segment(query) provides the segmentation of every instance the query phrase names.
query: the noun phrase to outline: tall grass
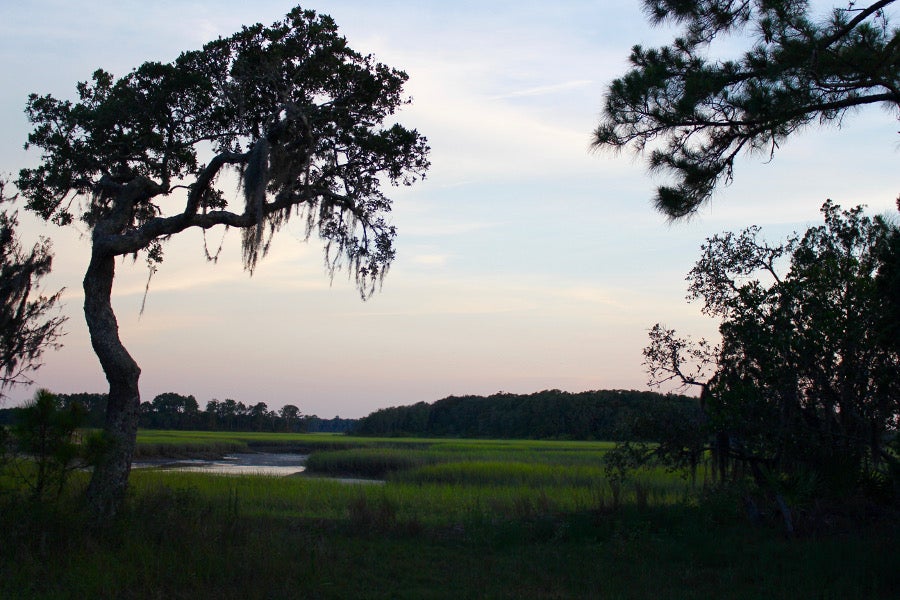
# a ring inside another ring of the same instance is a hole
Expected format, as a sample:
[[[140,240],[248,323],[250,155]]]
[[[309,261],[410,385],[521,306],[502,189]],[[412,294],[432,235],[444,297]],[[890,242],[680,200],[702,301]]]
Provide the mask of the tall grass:
[[[72,497],[56,506],[37,507],[1,500],[0,523],[6,533],[0,551],[0,598],[114,597],[119,598],[635,598],[893,598],[900,580],[896,551],[898,528],[895,520],[841,535],[788,541],[770,529],[748,525],[730,505],[653,504],[641,508],[634,500],[611,508],[607,491],[580,488],[400,482],[392,480],[381,486],[356,486],[310,477],[229,476],[142,470],[134,475],[127,505],[113,529],[95,531]]]
[[[605,446],[571,443],[361,440],[358,448],[341,447],[349,438],[325,439],[312,456],[358,473],[375,465],[389,474],[382,485],[351,485],[320,477],[227,476],[154,470],[133,471],[127,504],[113,527],[95,530],[77,502],[88,475],[79,473],[69,494],[57,505],[32,506],[19,501],[14,489],[0,490],[0,598],[380,598],[783,598],[893,598],[900,587],[900,559],[895,551],[900,527],[893,518],[828,535],[786,541],[777,527],[750,525],[733,499],[724,495],[700,496],[679,476],[652,469],[618,487],[606,480],[599,462]],[[266,437],[246,440],[249,449]],[[205,441],[221,443],[223,437],[209,436]]]
[[[413,448],[430,445],[430,442],[412,438],[363,438],[327,433],[304,434],[260,432],[184,431],[176,430],[138,430],[136,454],[139,458],[166,457],[200,457],[219,456],[226,453],[264,451],[310,453],[319,450],[336,450],[377,446],[382,447]]]
[[[349,473],[364,476],[380,476],[435,464],[465,462],[530,463],[560,466],[587,465],[599,466],[603,455],[609,448],[609,444],[560,442],[529,441],[427,440],[406,441],[388,440],[383,441],[365,440],[366,445],[336,452],[329,451],[325,448],[315,449],[308,463],[308,471],[320,473]]]
[[[310,452],[315,449],[344,448],[356,445],[342,436],[324,434],[298,434],[259,432],[218,432],[196,431],[139,430],[137,438],[136,458],[171,457],[204,457],[219,456],[229,453],[265,450]]]
[[[532,498],[534,490],[541,490],[542,503],[557,510],[567,510],[576,506],[582,510],[632,503],[643,506],[672,504],[684,500],[692,491],[686,480],[658,469],[645,469],[627,482],[609,482],[602,463],[603,454],[612,446],[605,443],[518,441],[453,441],[433,440],[430,444],[404,448],[377,446],[336,451],[316,451],[308,458],[307,472],[320,474],[386,478],[392,486],[415,485],[417,494],[426,494],[430,486],[450,486],[459,490],[471,488],[504,488],[508,494],[515,490],[524,498]],[[485,493],[499,494],[498,489],[487,489]]]

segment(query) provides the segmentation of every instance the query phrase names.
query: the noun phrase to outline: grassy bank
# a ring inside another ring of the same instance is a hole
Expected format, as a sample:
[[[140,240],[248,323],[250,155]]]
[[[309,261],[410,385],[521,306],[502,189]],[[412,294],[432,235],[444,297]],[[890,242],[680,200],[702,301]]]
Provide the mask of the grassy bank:
[[[140,459],[159,458],[181,458],[212,457],[235,452],[262,451],[274,451],[308,453],[318,449],[338,449],[355,447],[369,443],[364,439],[357,440],[334,434],[302,434],[259,432],[178,431],[174,430],[139,430],[137,439],[136,458]]]
[[[78,492],[87,479],[81,473],[67,496],[54,505],[36,506],[22,503],[10,489],[1,496],[0,518],[6,539],[0,548],[0,597],[33,598],[640,598],[893,598],[900,587],[897,519],[861,519],[852,514],[823,531],[808,531],[798,539],[785,539],[775,520],[758,525],[748,523],[737,499],[726,494],[702,494],[677,475],[652,471],[622,486],[611,486],[597,465],[604,444],[422,440],[359,440],[360,447],[328,446],[331,442],[354,443],[353,439],[310,436],[321,440],[316,455],[337,472],[369,473],[372,464],[389,465],[384,485],[353,485],[312,477],[221,476],[146,470],[134,472],[126,510],[112,529],[96,530],[77,506]],[[262,440],[239,437],[249,447]]]

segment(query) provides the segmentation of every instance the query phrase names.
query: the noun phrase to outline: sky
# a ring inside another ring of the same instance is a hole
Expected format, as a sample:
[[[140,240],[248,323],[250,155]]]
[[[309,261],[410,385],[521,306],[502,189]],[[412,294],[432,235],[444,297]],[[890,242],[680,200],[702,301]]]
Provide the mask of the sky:
[[[345,273],[327,276],[320,243],[305,240],[300,223],[284,228],[251,278],[241,267],[239,232],[182,233],[170,242],[141,312],[148,272],[143,262],[120,261],[113,294],[122,340],[142,368],[141,390],[144,401],[168,391],[194,395],[202,407],[211,399],[298,406],[304,414],[357,418],[384,407],[434,401],[450,395],[535,392],[541,390],[648,389],[641,353],[650,327],[659,322],[695,337],[715,337],[717,324],[685,300],[686,276],[707,236],[759,224],[772,242],[819,221],[819,208],[827,197],[846,207],[865,204],[871,214],[893,214],[900,180],[897,116],[876,106],[848,115],[839,126],[813,127],[790,138],[774,155],[740,157],[732,184],[717,191],[711,203],[690,220],[671,224],[653,210],[650,199],[662,179],[649,176],[638,157],[590,151],[591,133],[598,121],[607,84],[626,70],[630,47],[666,45],[676,33],[672,27],[650,27],[638,2],[461,0],[312,0],[303,6],[332,16],[352,48],[409,74],[406,92],[413,99],[397,119],[429,138],[432,166],[426,179],[411,187],[390,189],[398,255],[380,291],[365,303]],[[30,129],[23,110],[29,92],[74,99],[75,85],[100,67],[120,77],[147,60],[164,61],[253,23],[272,24],[294,7],[294,1],[181,0],[0,0],[0,175],[38,164],[39,153],[22,149]],[[20,210],[20,236],[30,245],[41,235],[53,238],[54,271],[42,281],[46,292],[64,288],[62,312],[68,316],[62,350],[48,352],[32,386],[11,389],[7,405],[25,401],[39,385],[59,393],[106,392],[106,381],[91,348],[83,316],[81,282],[89,255],[88,231],[47,225]],[[205,260],[204,246],[222,252],[216,265]]]

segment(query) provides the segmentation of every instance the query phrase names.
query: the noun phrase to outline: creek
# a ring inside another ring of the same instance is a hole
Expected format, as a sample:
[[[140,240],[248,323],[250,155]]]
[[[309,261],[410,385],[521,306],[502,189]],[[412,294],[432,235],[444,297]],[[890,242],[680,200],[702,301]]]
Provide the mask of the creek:
[[[305,472],[307,455],[303,454],[256,453],[235,453],[226,455],[218,459],[159,459],[140,461],[135,461],[133,468],[155,468],[180,471],[213,473],[230,475],[257,474],[280,476],[287,476]]]

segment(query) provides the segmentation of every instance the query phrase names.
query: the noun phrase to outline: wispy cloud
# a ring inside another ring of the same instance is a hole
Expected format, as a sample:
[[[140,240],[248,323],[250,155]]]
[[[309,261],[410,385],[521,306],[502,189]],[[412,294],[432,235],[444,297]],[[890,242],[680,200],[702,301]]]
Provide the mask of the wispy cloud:
[[[146,312],[138,317],[148,273],[143,262],[118,261],[114,294],[122,334],[142,365],[144,395],[173,390],[206,398],[218,394],[250,400],[265,392],[274,404],[303,393],[304,411],[357,416],[384,405],[434,399],[452,393],[535,390],[544,387],[643,387],[641,359],[647,328],[658,321],[690,334],[715,336],[717,323],[684,301],[684,279],[705,236],[760,223],[771,240],[820,218],[818,208],[827,196],[846,206],[863,202],[874,212],[893,210],[897,187],[896,130],[891,116],[875,110],[852,116],[844,127],[791,138],[769,165],[766,156],[741,157],[735,178],[695,220],[667,227],[648,203],[660,178],[648,179],[641,160],[588,150],[608,81],[626,71],[629,46],[670,43],[672,29],[648,27],[637,3],[564,2],[548,11],[542,3],[458,1],[454,2],[319,0],[315,8],[334,16],[351,47],[410,74],[406,91],[414,99],[396,119],[428,136],[433,166],[426,180],[410,188],[385,190],[395,201],[391,219],[398,229],[398,258],[380,293],[364,304],[345,270],[330,281],[316,236],[305,244],[299,219],[276,237],[271,251],[251,279],[241,267],[239,234],[229,233],[218,265],[206,265],[200,234],[185,232],[166,245],[166,260],[151,284]],[[146,60],[173,60],[180,52],[254,22],[270,23],[291,9],[293,0],[166,0],[112,3],[107,0],[0,2],[0,49],[10,84],[0,91],[0,173],[13,173],[39,159],[21,149],[29,129],[21,108],[29,91],[71,97],[76,82],[101,66],[119,75]],[[91,351],[78,297],[91,248],[87,232],[52,228],[21,212],[23,240],[52,236],[56,258],[43,287],[49,292],[66,287],[64,313],[70,315],[64,349],[48,356],[41,382],[60,391],[103,390],[103,376]],[[236,346],[260,351],[235,365]],[[207,234],[214,253],[222,233]]]
[[[560,83],[534,87],[491,97],[490,100],[498,100],[510,98],[538,96],[558,93],[587,86],[594,83],[592,80],[584,79],[569,81]]]

